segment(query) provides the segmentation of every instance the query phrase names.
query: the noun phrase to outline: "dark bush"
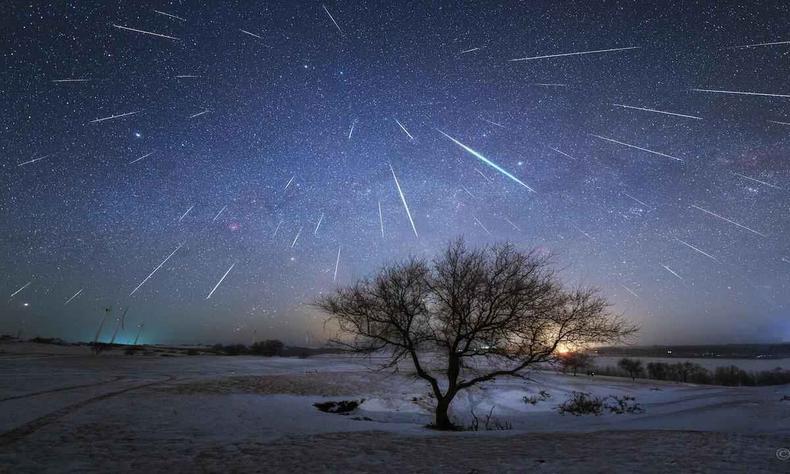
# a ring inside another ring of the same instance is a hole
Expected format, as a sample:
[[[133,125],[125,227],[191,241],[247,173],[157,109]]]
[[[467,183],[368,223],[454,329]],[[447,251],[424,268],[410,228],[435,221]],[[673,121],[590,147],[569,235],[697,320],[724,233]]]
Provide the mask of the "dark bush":
[[[588,393],[574,391],[570,397],[564,402],[558,406],[559,413],[562,414],[569,413],[576,416],[584,415],[588,414],[599,415],[603,412],[603,400]]]
[[[30,338],[30,342],[45,344],[62,345],[66,345],[67,343],[66,342],[59,338],[51,338],[35,337],[31,339]]]
[[[236,344],[232,345],[227,345],[221,346],[221,352],[229,356],[233,356],[247,354],[249,351],[246,345],[240,344]]]
[[[733,365],[725,367],[717,367],[713,375],[714,383],[727,386],[743,386],[754,385],[754,378],[747,372]]]
[[[363,403],[364,399],[358,401],[356,400],[333,401],[314,403],[314,406],[323,412],[329,413],[346,414],[357,409],[359,405]]]
[[[778,385],[790,383],[790,371],[778,367],[771,371],[765,371],[757,372],[752,374],[754,379],[755,385]]]
[[[545,390],[541,390],[537,395],[526,396],[522,397],[524,402],[535,406],[538,402],[545,401],[551,398],[551,394]]]
[[[652,379],[659,380],[667,380],[668,378],[667,364],[663,363],[650,362],[646,365],[648,377]]]
[[[278,340],[265,340],[263,341],[259,341],[255,343],[251,346],[250,351],[253,354],[265,356],[269,357],[276,356],[280,356],[284,348],[284,343]]]
[[[644,369],[641,360],[635,359],[623,358],[618,361],[618,367],[624,371],[634,380],[638,377],[644,374]]]
[[[616,396],[610,396],[605,399],[606,401],[604,407],[611,412],[617,414],[634,414],[641,413],[645,410],[638,404],[633,396],[625,395],[620,397]]]
[[[629,395],[619,396],[611,395],[603,398],[592,395],[588,393],[574,391],[570,397],[564,402],[557,407],[561,414],[569,413],[577,416],[589,414],[601,415],[605,409],[614,414],[633,414],[642,413],[644,410],[636,401],[634,397]]]

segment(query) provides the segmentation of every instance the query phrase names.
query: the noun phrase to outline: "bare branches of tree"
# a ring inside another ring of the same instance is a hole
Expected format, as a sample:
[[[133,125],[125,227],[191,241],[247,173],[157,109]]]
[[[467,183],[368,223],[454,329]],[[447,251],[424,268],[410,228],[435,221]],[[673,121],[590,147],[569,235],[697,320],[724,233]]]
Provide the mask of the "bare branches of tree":
[[[365,279],[317,300],[316,305],[332,317],[346,337],[335,342],[357,352],[382,351],[390,355],[385,366],[395,367],[404,360],[413,365],[417,375],[430,385],[436,399],[435,428],[453,429],[448,413],[450,404],[457,393],[474,385],[503,376],[520,376],[527,368],[552,359],[561,347],[583,347],[590,344],[616,342],[637,329],[609,311],[609,304],[593,289],[584,288],[566,289],[552,269],[549,259],[534,252],[523,252],[508,244],[475,249],[467,247],[463,240],[457,240],[432,262],[413,258],[404,262],[387,266],[371,279]]]

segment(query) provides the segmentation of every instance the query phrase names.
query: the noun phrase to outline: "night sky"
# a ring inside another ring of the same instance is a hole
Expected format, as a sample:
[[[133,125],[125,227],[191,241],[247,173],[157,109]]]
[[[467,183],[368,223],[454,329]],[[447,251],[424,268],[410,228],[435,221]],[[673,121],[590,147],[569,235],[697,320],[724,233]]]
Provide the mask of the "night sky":
[[[373,272],[381,264],[411,255],[431,256],[460,234],[474,245],[506,241],[552,253],[568,284],[598,285],[618,310],[642,326],[642,343],[789,341],[790,335],[790,5],[785,2],[537,2],[306,2],[222,1],[210,2],[10,1],[0,11],[0,333],[92,340],[105,307],[130,308],[120,340],[133,338],[136,324],[145,323],[142,342],[246,342],[272,336],[303,345],[321,343],[323,316],[307,305],[319,294]]]

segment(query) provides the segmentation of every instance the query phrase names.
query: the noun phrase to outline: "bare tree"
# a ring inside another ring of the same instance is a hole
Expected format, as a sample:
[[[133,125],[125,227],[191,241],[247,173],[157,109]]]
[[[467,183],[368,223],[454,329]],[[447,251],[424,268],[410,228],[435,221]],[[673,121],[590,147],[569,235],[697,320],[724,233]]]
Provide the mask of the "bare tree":
[[[548,259],[535,252],[521,252],[510,244],[474,249],[468,248],[462,239],[451,243],[443,253],[431,262],[414,258],[382,268],[374,278],[361,280],[318,300],[316,305],[332,316],[346,337],[336,342],[356,352],[384,351],[390,355],[385,367],[396,368],[402,360],[411,361],[418,377],[428,382],[436,399],[434,426],[439,429],[454,429],[448,413],[451,402],[460,391],[501,376],[519,376],[529,367],[552,359],[560,346],[581,347],[590,344],[616,341],[637,330],[609,312],[607,302],[591,289],[566,290],[550,267]]]
[[[593,366],[593,358],[587,353],[580,351],[573,351],[571,352],[561,353],[558,358],[561,368],[563,372],[571,371],[574,377],[579,370],[587,370]]]
[[[644,373],[644,369],[641,360],[635,359],[623,358],[618,361],[618,367],[629,374],[635,382],[635,378],[640,376]]]

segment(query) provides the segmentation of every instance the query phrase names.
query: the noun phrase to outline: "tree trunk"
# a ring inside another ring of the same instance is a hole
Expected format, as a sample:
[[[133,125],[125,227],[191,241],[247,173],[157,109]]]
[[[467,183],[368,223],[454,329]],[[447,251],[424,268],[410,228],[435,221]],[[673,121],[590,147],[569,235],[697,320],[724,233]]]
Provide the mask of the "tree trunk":
[[[435,420],[434,427],[439,430],[451,430],[455,428],[455,427],[450,420],[448,413],[450,402],[452,400],[446,397],[438,399],[436,408],[435,413]]]

